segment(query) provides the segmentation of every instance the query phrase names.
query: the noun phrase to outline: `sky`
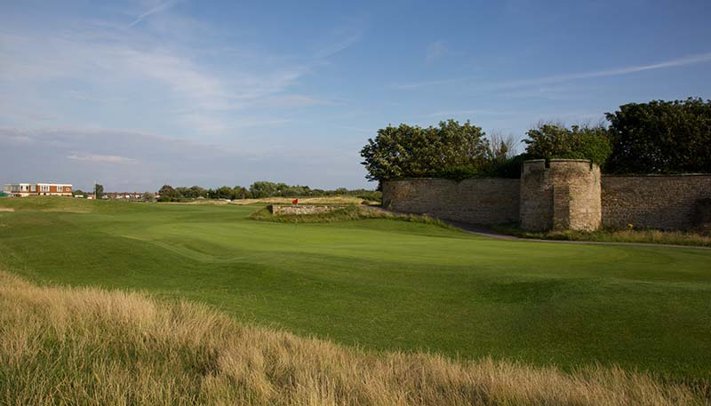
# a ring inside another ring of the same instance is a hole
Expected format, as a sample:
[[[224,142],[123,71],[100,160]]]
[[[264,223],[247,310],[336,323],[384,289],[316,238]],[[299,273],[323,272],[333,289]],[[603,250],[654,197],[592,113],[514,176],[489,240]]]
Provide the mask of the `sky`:
[[[404,123],[428,126],[450,118],[472,122],[488,133],[523,139],[527,130],[542,121],[597,124],[623,103],[711,97],[711,7],[709,0],[445,1],[251,1],[185,0],[71,1],[0,0],[0,183],[57,181],[88,189],[97,181],[108,191],[156,191],[161,185],[210,187],[244,185],[263,179],[322,188],[376,188],[366,180],[359,151],[382,127]]]

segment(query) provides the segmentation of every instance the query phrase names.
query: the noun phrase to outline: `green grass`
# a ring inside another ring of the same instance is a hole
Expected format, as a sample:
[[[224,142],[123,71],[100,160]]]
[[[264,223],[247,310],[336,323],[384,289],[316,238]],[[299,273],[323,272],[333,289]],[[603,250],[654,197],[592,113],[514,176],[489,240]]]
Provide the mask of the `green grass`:
[[[248,219],[258,207],[156,204],[76,201],[71,199],[7,199],[0,206],[15,208],[14,212],[0,211],[0,267],[39,283],[141,290],[163,298],[185,298],[211,305],[243,321],[282,328],[303,335],[313,335],[377,350],[426,350],[464,358],[489,356],[542,365],[557,365],[565,369],[597,363],[647,370],[676,380],[711,381],[711,250],[673,247],[581,245],[487,239],[432,224],[375,219],[325,223],[276,223]]]

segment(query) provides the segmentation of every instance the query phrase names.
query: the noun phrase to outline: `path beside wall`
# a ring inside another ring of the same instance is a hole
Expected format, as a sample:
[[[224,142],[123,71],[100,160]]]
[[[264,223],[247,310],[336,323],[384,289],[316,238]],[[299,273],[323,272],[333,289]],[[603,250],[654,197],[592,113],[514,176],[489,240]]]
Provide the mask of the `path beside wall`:
[[[514,223],[519,221],[520,183],[519,179],[489,178],[480,178],[468,179],[458,182],[453,180],[433,178],[420,178],[383,182],[383,207],[394,211],[408,213],[425,214],[442,219],[477,224],[489,225],[493,224]]]

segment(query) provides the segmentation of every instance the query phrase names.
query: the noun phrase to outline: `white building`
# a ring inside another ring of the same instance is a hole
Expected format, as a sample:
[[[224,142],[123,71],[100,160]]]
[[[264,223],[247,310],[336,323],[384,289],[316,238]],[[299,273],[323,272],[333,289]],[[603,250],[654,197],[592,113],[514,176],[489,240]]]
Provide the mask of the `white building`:
[[[16,183],[14,184],[6,184],[3,189],[4,192],[12,196],[19,197],[24,197],[34,195],[59,196],[72,196],[72,184],[46,183]]]

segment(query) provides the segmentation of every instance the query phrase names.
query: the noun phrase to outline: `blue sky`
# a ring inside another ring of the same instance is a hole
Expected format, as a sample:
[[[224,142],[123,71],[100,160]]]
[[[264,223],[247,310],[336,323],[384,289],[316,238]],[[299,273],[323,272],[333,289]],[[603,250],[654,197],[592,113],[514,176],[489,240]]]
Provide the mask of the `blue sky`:
[[[527,129],[542,120],[595,124],[622,103],[693,97],[711,98],[711,3],[706,0],[664,1],[344,1],[62,1],[7,0],[0,2],[0,183],[23,181],[61,181],[86,189],[96,179],[109,190],[155,190],[164,183],[189,186],[247,185],[259,179],[324,187],[375,187],[365,181],[359,149],[385,125],[402,123],[430,125],[447,118],[472,121],[488,132],[523,138]]]

